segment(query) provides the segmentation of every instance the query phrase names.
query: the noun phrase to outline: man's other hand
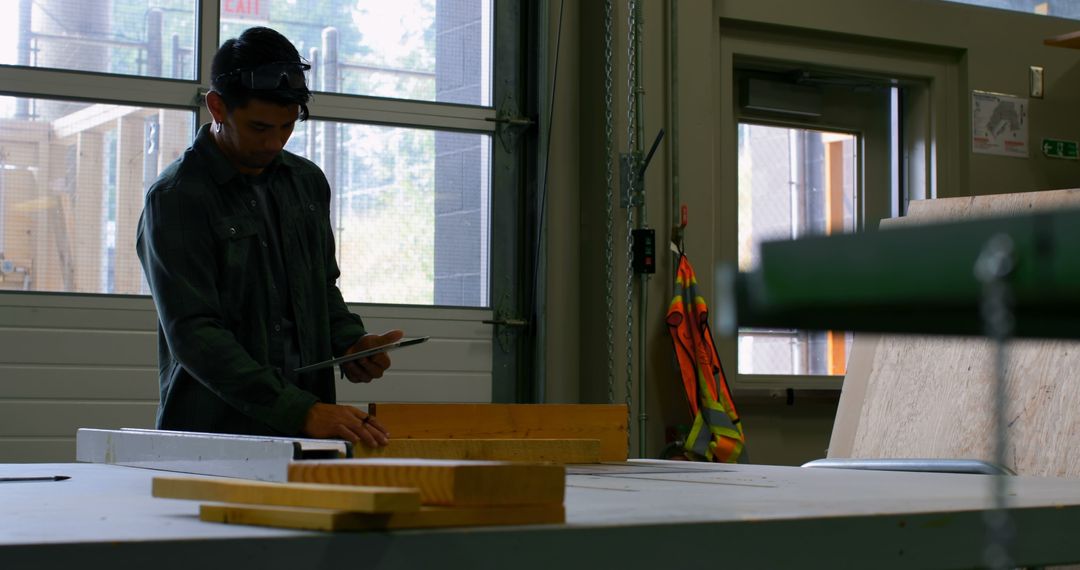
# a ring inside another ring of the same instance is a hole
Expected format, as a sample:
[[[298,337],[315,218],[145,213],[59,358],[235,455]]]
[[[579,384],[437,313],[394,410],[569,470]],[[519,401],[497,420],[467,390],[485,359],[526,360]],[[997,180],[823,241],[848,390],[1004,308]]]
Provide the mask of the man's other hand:
[[[383,376],[384,371],[391,366],[391,360],[387,353],[380,353],[367,357],[341,364],[342,373],[353,383],[365,383]],[[397,341],[404,337],[404,332],[400,330],[392,330],[380,335],[369,334],[362,337],[347,350],[346,355]]]
[[[381,447],[389,444],[389,435],[385,429],[374,417],[352,406],[321,403],[315,403],[309,410],[303,428],[304,435],[314,438],[338,438],[347,440],[355,444],[362,444],[368,447]]]

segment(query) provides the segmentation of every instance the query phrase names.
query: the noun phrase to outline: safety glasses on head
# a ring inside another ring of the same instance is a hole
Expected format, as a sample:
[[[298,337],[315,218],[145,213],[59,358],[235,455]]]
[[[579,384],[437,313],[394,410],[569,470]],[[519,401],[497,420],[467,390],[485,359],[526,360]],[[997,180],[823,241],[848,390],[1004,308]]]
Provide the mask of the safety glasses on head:
[[[214,78],[216,83],[232,76],[236,76],[241,84],[248,89],[257,90],[269,90],[278,88],[284,79],[289,88],[304,88],[306,84],[304,72],[312,68],[309,64],[301,62],[292,62],[278,61],[251,68],[243,68],[220,74]]]

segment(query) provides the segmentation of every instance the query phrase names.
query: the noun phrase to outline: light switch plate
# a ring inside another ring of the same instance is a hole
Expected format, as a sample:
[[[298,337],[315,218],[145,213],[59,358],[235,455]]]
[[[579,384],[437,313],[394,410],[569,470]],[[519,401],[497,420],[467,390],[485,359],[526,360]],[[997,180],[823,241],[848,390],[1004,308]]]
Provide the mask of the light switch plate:
[[[1029,93],[1031,98],[1044,98],[1044,68],[1041,66],[1030,66],[1029,71]]]

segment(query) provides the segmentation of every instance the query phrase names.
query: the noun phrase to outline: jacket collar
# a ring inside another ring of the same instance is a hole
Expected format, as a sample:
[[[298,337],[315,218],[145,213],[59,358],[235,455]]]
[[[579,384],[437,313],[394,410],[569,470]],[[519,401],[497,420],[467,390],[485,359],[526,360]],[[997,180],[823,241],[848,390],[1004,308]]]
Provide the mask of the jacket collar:
[[[196,136],[193,146],[207,162],[209,172],[215,183],[222,185],[241,175],[220,149],[210,133],[211,124],[207,123],[201,126]],[[296,165],[297,159],[290,153],[284,150],[265,168],[271,172],[276,171],[279,166],[292,167]]]

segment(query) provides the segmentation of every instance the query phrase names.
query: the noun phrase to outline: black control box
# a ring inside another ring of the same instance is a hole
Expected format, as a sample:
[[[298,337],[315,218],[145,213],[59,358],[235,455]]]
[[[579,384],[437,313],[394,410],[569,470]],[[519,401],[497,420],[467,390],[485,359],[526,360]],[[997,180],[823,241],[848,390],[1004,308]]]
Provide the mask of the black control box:
[[[633,271],[638,274],[654,274],[656,270],[655,239],[655,230],[650,228],[640,228],[632,230],[632,246],[633,258],[632,263]]]

